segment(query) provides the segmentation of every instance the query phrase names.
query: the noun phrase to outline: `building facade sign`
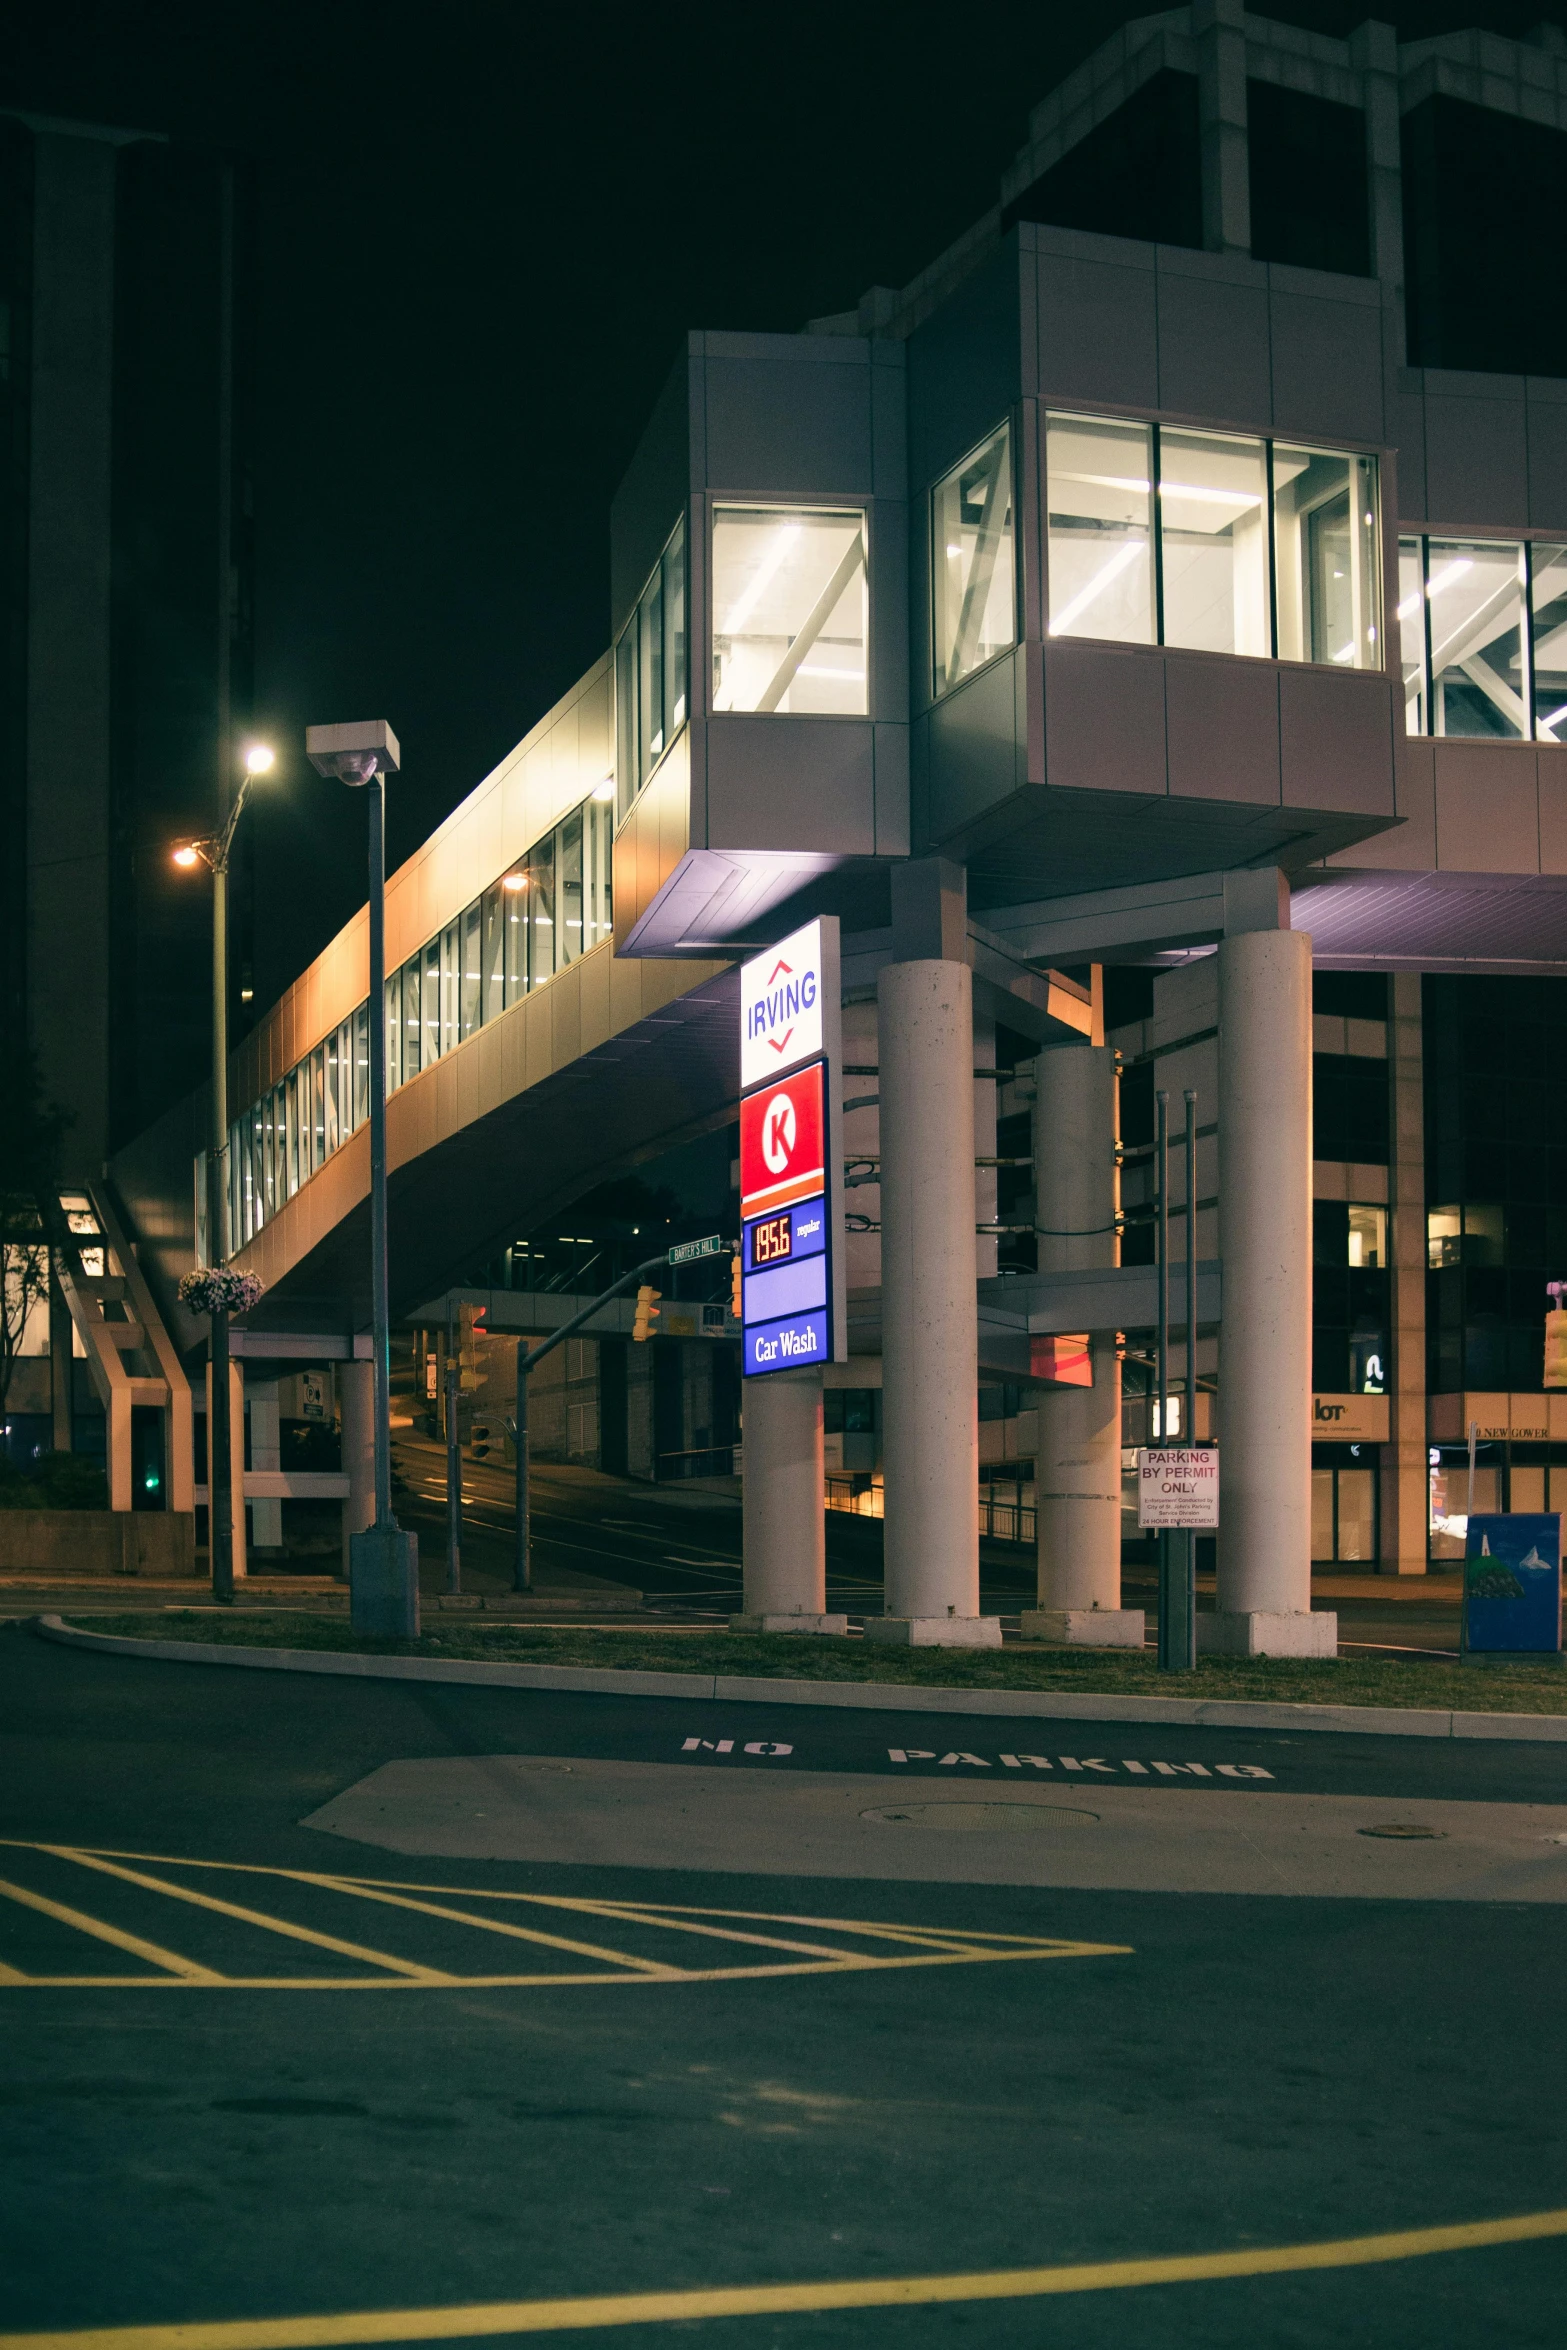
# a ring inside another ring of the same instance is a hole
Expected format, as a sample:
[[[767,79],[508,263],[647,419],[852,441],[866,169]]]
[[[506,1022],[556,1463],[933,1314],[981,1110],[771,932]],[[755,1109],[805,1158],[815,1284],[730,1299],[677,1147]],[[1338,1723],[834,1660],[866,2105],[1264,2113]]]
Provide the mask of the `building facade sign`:
[[[1314,1393],[1312,1399],[1311,1431],[1313,1442],[1386,1442],[1390,1433],[1390,1404],[1388,1396],[1350,1392],[1346,1393]]]
[[[749,1377],[846,1360],[847,1344],[842,1237],[842,1168],[835,1141],[841,1112],[840,1000],[837,920],[824,917],[742,966],[740,1152],[743,1373]]]

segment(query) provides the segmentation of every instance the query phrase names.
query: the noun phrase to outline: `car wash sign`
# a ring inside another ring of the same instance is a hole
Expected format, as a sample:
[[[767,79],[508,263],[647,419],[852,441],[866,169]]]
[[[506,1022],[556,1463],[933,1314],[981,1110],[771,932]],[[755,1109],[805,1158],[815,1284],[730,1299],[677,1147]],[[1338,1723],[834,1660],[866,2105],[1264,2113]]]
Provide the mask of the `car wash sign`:
[[[835,1145],[841,1110],[838,926],[835,917],[815,921],[742,966],[740,1053],[740,1169],[742,1244],[743,1370],[747,1377],[817,1366],[846,1357],[841,1152]]]

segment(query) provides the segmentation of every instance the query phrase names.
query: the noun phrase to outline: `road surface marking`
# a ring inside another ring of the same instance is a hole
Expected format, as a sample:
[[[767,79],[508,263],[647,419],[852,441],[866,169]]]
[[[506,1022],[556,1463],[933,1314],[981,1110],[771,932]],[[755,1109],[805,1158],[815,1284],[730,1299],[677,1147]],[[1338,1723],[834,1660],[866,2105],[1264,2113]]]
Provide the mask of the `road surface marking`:
[[[152,1893],[371,1965],[375,1975],[245,1975],[220,1973],[22,1887],[0,1880],[0,1892],[65,1924],[122,1947],[165,1970],[152,1976],[74,1974],[30,1975],[0,1965],[0,1988],[117,1988],[220,1987],[230,1989],[365,1990],[532,1988],[639,1983],[692,1984],[964,1964],[1132,1955],[1129,1946],[860,1920],[848,1920],[362,1878],[328,1872],[0,1839],[9,1850],[39,1853],[131,1883]],[[504,1973],[487,1968],[461,1973],[429,1967],[204,1893],[129,1864],[279,1878],[315,1892],[376,1903],[487,1935],[499,1935],[592,1962],[591,1971]],[[537,1912],[568,1913],[612,1927],[693,1936],[779,1955],[725,1966],[691,1967],[454,1907],[453,1902],[520,1905]]]
[[[420,1982],[446,1984],[455,1979],[448,1974],[202,1893],[126,1867],[102,1855],[67,1846],[47,1845],[40,1847],[62,1858],[205,1910],[393,1972]]]
[[[348,2350],[348,2346],[467,2339],[721,2318],[1020,2299],[1342,2269],[1567,2236],[1567,2208],[1507,2218],[1276,2247],[1027,2269],[619,2294],[257,2320],[194,2322],[0,2335],[0,2350]]]
[[[226,1978],[169,1950],[7,1880],[0,1880],[0,1895],[100,1941],[107,1942],[165,1971],[166,1977],[182,1982],[214,1986]],[[8,1972],[5,1982],[35,1984],[45,1979]],[[118,1983],[136,1978],[115,1977],[104,1979]]]

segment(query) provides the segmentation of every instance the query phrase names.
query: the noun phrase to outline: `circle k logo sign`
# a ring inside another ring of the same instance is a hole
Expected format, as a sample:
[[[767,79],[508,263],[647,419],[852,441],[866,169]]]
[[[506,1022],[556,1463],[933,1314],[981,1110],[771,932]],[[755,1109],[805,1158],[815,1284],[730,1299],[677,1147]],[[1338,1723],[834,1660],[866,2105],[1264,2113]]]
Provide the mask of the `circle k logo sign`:
[[[797,1137],[797,1120],[794,1104],[788,1093],[779,1093],[771,1098],[763,1115],[761,1149],[764,1162],[769,1172],[781,1176],[788,1167]]]

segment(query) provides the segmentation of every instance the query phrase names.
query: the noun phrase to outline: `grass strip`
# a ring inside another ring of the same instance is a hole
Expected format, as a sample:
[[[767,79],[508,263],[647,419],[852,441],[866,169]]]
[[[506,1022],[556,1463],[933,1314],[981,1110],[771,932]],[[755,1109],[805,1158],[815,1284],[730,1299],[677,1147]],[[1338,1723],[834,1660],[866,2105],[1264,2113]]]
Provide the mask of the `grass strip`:
[[[1276,1659],[1204,1659],[1191,1675],[1162,1674],[1151,1655],[1013,1646],[986,1650],[885,1648],[857,1638],[693,1632],[674,1637],[658,1632],[443,1623],[414,1642],[358,1638],[344,1619],[269,1609],[228,1617],[189,1609],[68,1617],[80,1629],[124,1636],[209,1644],[582,1667],[990,1690],[1018,1690],[1567,1715],[1567,1671],[1549,1663],[1459,1666],[1420,1658]]]

